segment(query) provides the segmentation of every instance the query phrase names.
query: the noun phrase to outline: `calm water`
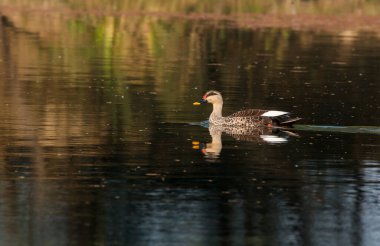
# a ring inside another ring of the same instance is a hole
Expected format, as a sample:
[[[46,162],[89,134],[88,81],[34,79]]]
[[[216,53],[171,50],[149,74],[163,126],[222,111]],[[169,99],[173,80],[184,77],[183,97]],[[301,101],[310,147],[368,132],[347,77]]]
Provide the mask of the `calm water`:
[[[40,26],[46,19],[23,19],[17,15],[2,17],[0,28],[0,245],[178,245],[377,245],[380,240],[380,96],[380,35],[368,32],[352,32],[294,31],[286,29],[243,29],[224,22],[147,19],[140,17],[105,19],[103,25],[95,28],[90,20],[50,20],[53,25],[46,30]],[[196,123],[206,120],[211,109],[209,105],[199,108],[193,107],[192,102],[199,99],[208,89],[219,89],[225,97],[225,114],[244,108],[263,108],[293,111],[305,119],[293,135],[275,135],[285,141],[268,143],[261,134],[241,141],[223,133],[219,155],[204,155],[201,150],[212,138],[208,129]],[[324,126],[354,126],[348,130]]]

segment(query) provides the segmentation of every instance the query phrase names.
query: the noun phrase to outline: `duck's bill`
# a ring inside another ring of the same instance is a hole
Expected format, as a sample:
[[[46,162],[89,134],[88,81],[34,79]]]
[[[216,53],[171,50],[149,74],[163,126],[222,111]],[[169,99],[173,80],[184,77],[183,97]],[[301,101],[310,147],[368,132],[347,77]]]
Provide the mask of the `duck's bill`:
[[[193,103],[194,106],[198,106],[207,102],[206,100],[202,99],[198,101]]]

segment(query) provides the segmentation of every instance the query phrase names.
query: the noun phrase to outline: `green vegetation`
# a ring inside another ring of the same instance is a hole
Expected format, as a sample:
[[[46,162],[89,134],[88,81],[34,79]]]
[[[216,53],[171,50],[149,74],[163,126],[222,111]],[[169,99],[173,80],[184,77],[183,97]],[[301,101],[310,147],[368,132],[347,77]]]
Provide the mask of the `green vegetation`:
[[[260,13],[261,14],[346,14],[371,15],[379,15],[380,11],[379,1],[373,0],[337,0],[333,1],[327,0],[311,0],[307,1],[297,0],[227,0],[223,1],[213,0],[121,0],[89,0],[85,1],[67,0],[1,0],[0,4],[7,5],[30,6],[36,8],[68,8],[74,10],[88,11],[127,12],[141,11],[148,12],[179,13],[185,14],[200,13],[208,13],[228,15]]]
[[[178,112],[192,110],[182,100],[189,92],[189,88],[198,88],[199,93],[207,89],[204,83],[216,83],[215,88],[226,89],[232,86],[241,86],[253,93],[247,93],[250,102],[255,103],[259,95],[265,95],[274,90],[271,81],[282,81],[285,87],[292,86],[291,82],[310,83],[310,78],[305,78],[302,71],[308,69],[308,75],[312,77],[315,83],[324,83],[319,67],[306,68],[304,64],[312,61],[293,58],[305,54],[317,57],[317,61],[323,64],[342,63],[348,66],[353,58],[350,54],[357,45],[357,35],[368,35],[367,42],[375,42],[379,26],[364,26],[362,22],[368,24],[370,19],[350,18],[324,18],[328,22],[320,24],[320,15],[334,12],[356,14],[374,14],[378,7],[375,1],[289,1],[103,1],[99,0],[87,1],[43,1],[1,0],[1,13],[9,23],[6,27],[9,46],[9,54],[2,54],[1,58],[17,70],[15,74],[28,74],[40,78],[52,77],[56,73],[68,75],[63,86],[60,81],[51,81],[39,82],[43,91],[49,83],[49,95],[56,95],[57,99],[80,103],[80,98],[74,93],[71,98],[59,98],[62,87],[77,87],[83,76],[94,75],[97,79],[94,83],[94,87],[103,89],[96,93],[104,93],[102,102],[96,101],[100,106],[107,102],[125,103],[135,93],[142,90],[157,94],[158,107],[167,108],[165,118],[181,117]],[[326,33],[333,32],[339,39],[334,40],[330,50],[321,53],[313,38],[320,32]],[[312,14],[306,18],[293,15],[283,18],[281,13],[289,14],[288,9],[289,4],[303,13],[318,13],[314,18]],[[92,96],[93,91],[83,90],[81,97],[98,100],[99,95]],[[31,70],[30,67],[43,67],[47,62],[51,65],[49,71]],[[131,110],[127,106],[117,110],[125,110],[125,114],[131,115]],[[280,72],[293,70],[285,78]],[[374,35],[362,31],[362,27],[366,30],[374,31]],[[303,31],[295,35],[293,29],[300,29]],[[253,34],[249,29],[261,28]],[[258,76],[263,84],[257,87]],[[369,64],[363,64],[364,69],[371,68]],[[254,15],[257,11],[268,15]],[[354,25],[347,25],[348,21],[354,21]],[[124,96],[124,101],[115,95]],[[251,13],[251,17],[245,18],[247,13]],[[202,15],[209,12],[216,15]],[[229,17],[238,14],[239,18]],[[282,25],[288,21],[289,25]]]

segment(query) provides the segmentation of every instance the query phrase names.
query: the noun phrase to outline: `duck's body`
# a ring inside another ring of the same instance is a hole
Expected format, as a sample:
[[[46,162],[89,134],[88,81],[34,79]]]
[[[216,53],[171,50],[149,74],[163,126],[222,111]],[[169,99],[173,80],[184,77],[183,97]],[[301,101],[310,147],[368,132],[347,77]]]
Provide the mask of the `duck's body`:
[[[209,123],[217,126],[234,127],[270,127],[274,126],[283,127],[291,127],[295,122],[300,120],[301,118],[292,116],[290,113],[282,111],[265,110],[257,109],[251,109],[239,111],[233,114],[226,117],[222,117],[223,99],[220,93],[216,91],[208,91],[203,97],[200,101],[193,105],[198,105],[202,103],[211,103],[213,106],[213,110],[209,118]]]

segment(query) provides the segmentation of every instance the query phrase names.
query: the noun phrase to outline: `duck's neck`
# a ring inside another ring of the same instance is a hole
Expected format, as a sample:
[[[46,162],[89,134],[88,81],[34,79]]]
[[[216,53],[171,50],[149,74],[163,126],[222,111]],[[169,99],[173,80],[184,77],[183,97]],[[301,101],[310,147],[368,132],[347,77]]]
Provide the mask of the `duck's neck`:
[[[211,115],[216,118],[221,118],[222,116],[222,111],[223,103],[214,103],[213,106],[213,111]]]

